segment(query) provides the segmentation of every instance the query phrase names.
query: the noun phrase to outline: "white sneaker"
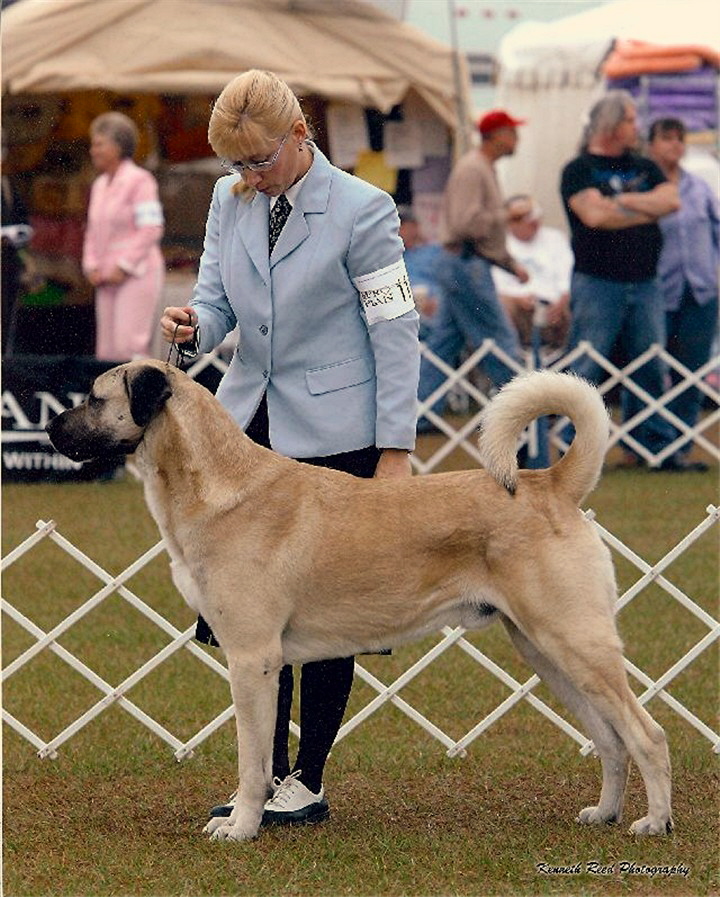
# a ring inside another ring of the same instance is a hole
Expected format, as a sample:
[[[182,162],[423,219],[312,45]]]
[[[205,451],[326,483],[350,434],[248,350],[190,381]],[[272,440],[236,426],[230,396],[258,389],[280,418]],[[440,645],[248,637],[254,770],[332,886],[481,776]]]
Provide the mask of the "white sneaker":
[[[212,807],[209,812],[209,818],[222,817],[229,817],[232,813],[237,795],[237,789],[230,797],[226,803]]]
[[[311,792],[300,780],[303,771],[299,770],[281,780],[275,778],[272,783],[276,793],[265,803],[261,826],[309,824],[320,822],[328,818],[330,814],[328,803],[324,796],[323,786],[318,793]]]

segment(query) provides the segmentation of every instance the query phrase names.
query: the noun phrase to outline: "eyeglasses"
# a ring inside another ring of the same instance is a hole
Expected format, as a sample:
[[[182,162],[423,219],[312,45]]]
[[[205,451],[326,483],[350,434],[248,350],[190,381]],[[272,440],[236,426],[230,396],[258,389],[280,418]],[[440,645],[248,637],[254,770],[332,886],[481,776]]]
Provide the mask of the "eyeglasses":
[[[268,170],[274,166],[285,143],[291,131],[287,131],[274,154],[264,161],[258,162],[250,162],[222,160],[221,165],[230,173],[243,176],[246,171],[251,171],[255,172]]]

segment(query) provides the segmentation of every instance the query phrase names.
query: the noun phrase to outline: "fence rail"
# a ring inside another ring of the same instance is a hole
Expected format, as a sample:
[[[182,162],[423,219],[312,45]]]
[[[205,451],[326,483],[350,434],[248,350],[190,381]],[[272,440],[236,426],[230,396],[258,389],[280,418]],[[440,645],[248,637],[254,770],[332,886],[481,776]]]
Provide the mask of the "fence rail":
[[[720,373],[720,355],[715,356],[694,372],[687,369],[660,345],[655,344],[623,368],[596,351],[590,342],[581,342],[572,352],[549,359],[545,368],[563,372],[585,357],[592,359],[607,375],[599,390],[605,398],[620,386],[636,397],[643,407],[623,424],[612,421],[608,450],[621,444],[634,452],[651,467],[656,467],[679,450],[689,450],[693,446],[704,451],[713,462],[720,462],[720,444],[707,435],[720,421],[720,390],[710,381]],[[480,458],[475,442],[475,436],[483,410],[490,397],[472,377],[490,354],[500,359],[512,372],[521,373],[538,366],[535,353],[527,353],[524,365],[507,355],[487,339],[454,370],[423,345],[423,355],[446,376],[446,380],[419,405],[418,416],[425,417],[447,438],[445,443],[426,460],[414,459],[415,468],[421,473],[431,472],[459,447],[479,464]],[[677,429],[677,438],[655,454],[631,435],[633,430],[655,413]],[[661,397],[653,398],[632,377],[646,363],[657,360],[680,378],[676,384],[668,387]],[[699,390],[706,410],[692,428],[678,417],[668,405],[692,387]],[[458,393],[467,412],[466,418],[457,429],[446,418],[432,412],[432,406],[443,396],[458,398]],[[567,420],[559,420],[549,429],[550,446],[561,452],[568,448],[561,435]],[[531,456],[537,455],[538,428],[531,425],[524,438]]]
[[[4,573],[15,563],[33,552],[48,539],[100,582],[100,587],[51,630],[45,631],[3,597],[1,610],[33,638],[33,644],[5,666],[2,672],[3,686],[44,652],[51,652],[99,691],[98,701],[46,742],[29,725],[4,709],[3,720],[35,749],[39,757],[55,757],[61,746],[115,704],[169,745],[178,760],[192,755],[193,751],[234,715],[231,704],[206,722],[188,739],[183,740],[130,700],[126,693],[180,651],[188,651],[224,681],[228,680],[227,668],[192,640],[194,627],[180,629],[127,586],[131,578],[166,550],[161,540],[115,576],[60,533],[54,522],[37,521],[36,530],[2,559],[0,570]],[[378,694],[341,727],[337,740],[343,739],[389,702],[440,743],[449,756],[462,755],[471,743],[520,702],[525,702],[577,742],[584,755],[593,749],[587,737],[533,693],[540,680],[535,674],[522,683],[465,638],[465,629],[443,629],[436,644],[391,683],[384,683],[357,661],[356,675]],[[659,561],[650,565],[596,520],[592,511],[585,512],[609,548],[635,568],[639,577],[618,599],[616,608],[619,613],[651,585],[658,586],[709,630],[656,680],[627,659],[627,672],[645,688],[638,698],[643,704],[658,698],[709,742],[715,752],[720,752],[720,735],[667,691],[670,684],[720,638],[720,623],[669,579],[669,568],[711,528],[720,521],[720,508],[708,505],[705,517]],[[60,639],[111,596],[116,594],[142,614],[169,639],[168,643],[116,686],[108,682],[59,643]],[[508,696],[457,740],[400,696],[403,689],[447,651],[459,650],[508,688]],[[477,461],[473,432],[488,397],[473,381],[470,374],[487,354],[498,350],[486,342],[456,370],[446,369],[447,382],[419,408],[419,415],[426,414],[448,438],[446,444],[427,461],[413,460],[420,473],[431,471],[458,445]],[[620,384],[634,391],[647,405],[631,422],[614,426],[611,441],[629,440],[628,433],[646,413],[663,413],[678,429],[677,447],[691,440],[715,460],[720,460],[720,450],[704,433],[719,420],[720,412],[712,408],[692,431],[666,408],[684,384],[700,388],[709,401],[718,404],[720,395],[704,378],[720,365],[720,357],[694,373],[680,370],[684,381],[657,401],[646,395],[631,381],[638,360],[622,370],[601,359],[609,378],[601,389],[605,392]],[[461,388],[478,407],[458,429],[428,410],[439,394]],[[208,365],[226,366],[219,356],[203,356],[188,371],[195,376]],[[556,447],[563,448],[558,425],[550,433]],[[653,347],[650,354],[662,356],[668,364],[673,363],[660,347]],[[661,463],[666,453],[654,457],[643,454],[650,463]],[[586,344],[577,351],[593,352]]]

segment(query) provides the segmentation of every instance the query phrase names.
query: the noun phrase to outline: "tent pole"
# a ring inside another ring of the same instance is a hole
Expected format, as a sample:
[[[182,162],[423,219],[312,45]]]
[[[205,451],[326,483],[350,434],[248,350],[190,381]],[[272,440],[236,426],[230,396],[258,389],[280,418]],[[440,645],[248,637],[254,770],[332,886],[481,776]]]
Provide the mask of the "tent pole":
[[[447,0],[447,4],[453,64],[453,73],[455,88],[457,119],[458,123],[457,134],[454,149],[454,155],[456,159],[470,148],[470,139],[468,130],[467,103],[465,92],[465,80],[462,73],[457,27],[457,20],[455,0]]]

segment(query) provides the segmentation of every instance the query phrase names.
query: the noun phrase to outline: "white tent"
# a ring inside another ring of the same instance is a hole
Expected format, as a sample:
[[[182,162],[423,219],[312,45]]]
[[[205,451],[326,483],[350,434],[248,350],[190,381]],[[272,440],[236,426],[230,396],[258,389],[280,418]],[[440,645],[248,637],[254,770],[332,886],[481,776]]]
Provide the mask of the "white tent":
[[[529,123],[521,129],[521,140],[516,156],[502,162],[502,179],[506,192],[531,192],[544,208],[548,222],[557,226],[566,226],[559,195],[559,177],[563,165],[576,153],[586,112],[604,88],[599,68],[617,39],[636,40],[664,46],[699,45],[720,49],[720,31],[717,27],[717,7],[712,0],[613,0],[603,5],[553,22],[528,22],[519,25],[506,35],[499,49],[500,74],[498,88],[498,103]]]
[[[103,88],[120,93],[217,94],[233,75],[249,68],[272,69],[299,93],[376,108],[385,113],[414,91],[451,130],[463,134],[470,120],[466,97],[467,73],[450,48],[362,0],[20,0],[2,12],[2,90],[13,93],[50,93]]]

